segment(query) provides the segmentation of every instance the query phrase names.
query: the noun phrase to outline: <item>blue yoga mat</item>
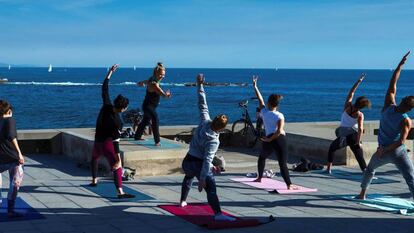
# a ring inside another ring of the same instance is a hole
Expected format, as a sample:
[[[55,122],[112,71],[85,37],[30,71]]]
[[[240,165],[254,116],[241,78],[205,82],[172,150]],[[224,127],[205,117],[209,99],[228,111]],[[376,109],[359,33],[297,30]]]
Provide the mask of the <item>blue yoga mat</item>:
[[[379,194],[370,194],[369,196],[368,194],[366,200],[364,200],[354,199],[355,195],[340,195],[339,197],[344,199],[353,201],[359,203],[363,205],[368,206],[382,210],[397,213],[404,215],[414,215],[414,202],[399,198],[387,196]]]
[[[174,143],[167,140],[161,140],[161,146],[155,146],[155,145],[154,141],[149,139],[145,140],[135,140],[132,138],[124,138],[120,140],[122,141],[126,141],[139,145],[146,147],[150,149],[176,149],[184,147],[178,143]]]
[[[314,173],[323,174],[327,176],[332,176],[339,179],[344,179],[359,182],[361,182],[363,177],[362,172],[353,172],[341,170],[332,170],[332,174],[327,174],[325,170],[323,170],[318,171],[313,171]],[[377,179],[373,179],[372,182],[372,184],[380,184],[395,183],[399,183],[399,181],[389,179],[380,177],[377,177]]]
[[[92,187],[88,185],[83,185],[81,186],[89,190],[102,197],[114,202],[133,202],[149,200],[153,200],[154,198],[130,188],[124,185],[124,183],[122,187],[125,193],[131,194],[135,195],[135,198],[125,199],[119,199],[117,198],[117,194],[115,186],[113,182],[98,182],[98,186]]]
[[[45,219],[45,217],[38,212],[38,211],[33,208],[27,203],[22,199],[19,196],[16,200],[15,207],[15,211],[24,215],[23,217],[15,218],[8,218],[7,215],[7,198],[3,198],[0,210],[0,222],[17,221],[33,220],[38,219]]]

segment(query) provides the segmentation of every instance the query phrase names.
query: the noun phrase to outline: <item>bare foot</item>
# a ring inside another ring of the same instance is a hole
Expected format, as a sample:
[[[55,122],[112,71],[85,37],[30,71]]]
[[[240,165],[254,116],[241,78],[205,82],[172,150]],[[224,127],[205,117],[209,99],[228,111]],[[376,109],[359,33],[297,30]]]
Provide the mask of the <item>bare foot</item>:
[[[360,195],[358,195],[353,198],[361,200],[366,200],[366,196],[364,195],[358,194]]]
[[[161,147],[161,143],[155,143],[155,146],[160,147]]]
[[[253,181],[254,182],[259,182],[260,183],[262,179],[263,178],[258,178]]]
[[[287,188],[290,190],[299,190],[299,187],[293,184],[289,185]]]

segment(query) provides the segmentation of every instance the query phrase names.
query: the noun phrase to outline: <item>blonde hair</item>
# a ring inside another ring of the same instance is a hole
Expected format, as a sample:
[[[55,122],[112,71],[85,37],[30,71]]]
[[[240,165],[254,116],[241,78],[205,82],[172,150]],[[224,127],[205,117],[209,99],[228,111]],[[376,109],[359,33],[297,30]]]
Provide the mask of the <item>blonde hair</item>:
[[[218,131],[225,128],[228,122],[228,117],[226,115],[222,114],[221,115],[217,115],[213,120],[211,126],[213,130]]]
[[[153,73],[154,78],[157,74],[158,73],[163,70],[165,71],[165,68],[161,62],[158,62],[156,67],[154,68]]]

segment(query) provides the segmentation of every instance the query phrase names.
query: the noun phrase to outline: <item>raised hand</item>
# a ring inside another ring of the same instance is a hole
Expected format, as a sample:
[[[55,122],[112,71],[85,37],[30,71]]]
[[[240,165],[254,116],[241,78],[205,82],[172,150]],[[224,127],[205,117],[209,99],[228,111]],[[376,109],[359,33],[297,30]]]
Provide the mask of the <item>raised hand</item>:
[[[115,72],[118,67],[119,67],[119,64],[115,64],[111,66],[113,67],[110,68],[110,71]]]
[[[197,78],[197,84],[199,85],[204,84],[205,79],[203,74],[199,73],[201,74],[198,74],[196,80]]]
[[[257,75],[253,75],[252,79],[253,85],[255,88],[257,85],[258,76]]]
[[[359,79],[359,82],[362,82],[364,79],[366,75],[365,73],[362,73]]]
[[[400,60],[400,65],[404,65],[406,61],[408,56],[409,56],[410,52],[409,50],[403,57],[401,61]]]

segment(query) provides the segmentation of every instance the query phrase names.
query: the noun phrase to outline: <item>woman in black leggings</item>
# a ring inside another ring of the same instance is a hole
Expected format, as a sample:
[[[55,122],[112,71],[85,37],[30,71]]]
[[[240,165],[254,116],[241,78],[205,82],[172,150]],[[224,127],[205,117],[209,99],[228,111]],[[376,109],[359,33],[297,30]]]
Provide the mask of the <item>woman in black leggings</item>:
[[[156,146],[161,146],[160,142],[159,125],[159,119],[157,114],[156,109],[159,104],[160,100],[160,96],[170,98],[171,94],[169,90],[164,92],[160,86],[160,82],[165,76],[165,68],[162,63],[158,63],[153,72],[153,76],[147,80],[136,83],[140,86],[147,86],[145,99],[142,106],[144,113],[143,119],[139,125],[137,130],[135,134],[135,140],[144,140],[142,137],[146,126],[151,123],[152,132],[154,137],[154,141]]]
[[[280,167],[280,171],[283,178],[286,184],[288,189],[297,189],[297,186],[293,185],[290,179],[289,172],[287,165],[287,159],[288,155],[287,151],[286,134],[284,130],[284,124],[285,120],[283,114],[277,110],[280,102],[283,97],[281,95],[273,94],[270,95],[267,102],[267,105],[265,105],[263,98],[257,86],[257,78],[255,75],[253,78],[253,86],[257,97],[259,101],[259,106],[263,121],[266,135],[266,137],[262,139],[263,143],[262,150],[258,160],[258,177],[254,182],[261,182],[265,166],[265,161],[273,152],[277,152],[278,162]]]
[[[357,160],[361,170],[364,171],[366,167],[366,163],[363,157],[363,151],[361,145],[361,140],[364,129],[363,130],[364,114],[360,110],[366,107],[370,107],[371,105],[370,101],[366,97],[362,96],[357,98],[355,104],[351,104],[356,90],[359,85],[363,80],[366,74],[362,74],[361,76],[353,86],[349,92],[345,102],[344,109],[341,119],[340,127],[336,129],[336,134],[337,138],[331,143],[328,154],[328,159],[327,172],[331,173],[334,157],[335,150],[349,146],[355,156]]]

